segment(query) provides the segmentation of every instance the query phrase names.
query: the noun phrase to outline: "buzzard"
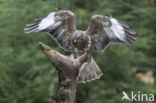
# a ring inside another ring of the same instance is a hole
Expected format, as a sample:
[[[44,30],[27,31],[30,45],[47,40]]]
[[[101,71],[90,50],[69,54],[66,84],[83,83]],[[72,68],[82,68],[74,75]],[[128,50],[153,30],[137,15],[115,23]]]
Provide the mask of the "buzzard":
[[[103,74],[91,55],[91,51],[103,51],[108,45],[109,44],[114,42],[125,43],[131,45],[132,45],[135,40],[136,42],[135,32],[132,31],[127,24],[123,22],[108,15],[96,15],[92,17],[89,25],[88,29],[84,31],[76,29],[76,22],[74,13],[69,10],[63,9],[57,9],[57,10],[46,15],[40,17],[36,19],[31,23],[26,25],[25,30],[26,33],[39,32],[48,32],[50,36],[52,36],[55,41],[56,41],[58,45],[66,51],[71,51],[72,53],[70,57],[72,58],[76,58],[83,54],[84,52],[88,52],[90,55],[90,57],[87,62],[82,65],[77,79],[79,83],[80,82],[88,82],[92,80],[99,79]]]

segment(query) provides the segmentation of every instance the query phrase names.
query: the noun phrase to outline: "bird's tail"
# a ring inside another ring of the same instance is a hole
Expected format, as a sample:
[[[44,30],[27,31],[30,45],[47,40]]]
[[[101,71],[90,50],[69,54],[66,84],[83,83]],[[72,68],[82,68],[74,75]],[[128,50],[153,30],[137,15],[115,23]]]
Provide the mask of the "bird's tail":
[[[91,59],[91,60],[86,62],[81,66],[79,74],[77,78],[79,84],[80,83],[84,83],[89,82],[93,80],[98,79],[103,75],[102,71],[100,69],[93,58],[92,56]],[[70,58],[72,56],[71,54]]]
[[[100,69],[93,58],[94,57],[91,57],[91,61],[85,63],[81,66],[80,71],[78,77],[77,76],[78,83],[84,83],[89,82],[93,80],[98,79],[103,75],[102,71]]]

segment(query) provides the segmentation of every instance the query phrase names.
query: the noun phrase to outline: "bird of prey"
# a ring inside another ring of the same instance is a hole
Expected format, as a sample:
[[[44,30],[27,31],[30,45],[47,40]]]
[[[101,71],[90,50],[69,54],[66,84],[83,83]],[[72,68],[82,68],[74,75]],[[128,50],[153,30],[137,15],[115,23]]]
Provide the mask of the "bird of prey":
[[[131,30],[127,24],[123,22],[108,15],[96,15],[92,17],[89,25],[87,30],[84,31],[76,29],[76,22],[74,13],[72,11],[65,9],[60,9],[60,8],[55,10],[55,11],[48,14],[40,17],[36,19],[31,23],[26,25],[25,30],[26,33],[39,32],[48,32],[49,35],[53,37],[53,38],[61,48],[62,48],[66,51],[71,51],[72,53],[71,58],[76,58],[86,52],[86,51],[90,53],[90,59],[85,63],[81,66],[79,74],[77,78],[78,82],[88,82],[92,80],[99,79],[103,74],[91,55],[90,51],[103,51],[108,45],[109,44],[113,42],[128,43],[126,44],[132,45],[134,40],[136,40],[135,34],[136,33]]]

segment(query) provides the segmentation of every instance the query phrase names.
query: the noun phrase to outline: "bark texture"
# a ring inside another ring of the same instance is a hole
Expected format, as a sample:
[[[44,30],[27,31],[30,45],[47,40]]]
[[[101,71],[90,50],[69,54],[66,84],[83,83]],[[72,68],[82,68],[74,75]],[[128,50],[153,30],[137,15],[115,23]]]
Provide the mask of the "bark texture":
[[[85,53],[81,56],[75,59],[72,59],[67,56],[61,54],[55,51],[46,45],[42,43],[39,43],[40,46],[42,51],[46,54],[52,64],[54,65],[58,72],[58,85],[55,94],[51,96],[54,101],[54,103],[73,103],[75,102],[76,92],[77,82],[77,78],[79,71],[79,70],[81,66],[88,58],[88,53]]]

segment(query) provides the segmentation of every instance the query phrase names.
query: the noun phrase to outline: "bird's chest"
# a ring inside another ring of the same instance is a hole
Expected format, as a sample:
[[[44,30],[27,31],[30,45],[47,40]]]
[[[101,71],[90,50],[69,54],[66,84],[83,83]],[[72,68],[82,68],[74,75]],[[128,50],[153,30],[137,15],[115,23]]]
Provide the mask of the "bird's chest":
[[[82,53],[83,55],[86,50],[87,49],[82,48],[74,48],[74,55],[76,58],[82,55]]]
[[[79,42],[75,45],[74,44],[74,48],[78,50],[80,52],[81,52],[85,51],[88,46],[88,41],[86,40],[81,40],[83,41]]]
[[[75,46],[74,49],[74,55],[76,58],[80,56],[85,53],[85,52],[89,50],[89,48],[92,48],[89,46],[92,46],[91,43],[92,45],[91,41],[89,41],[83,44],[84,45]]]

